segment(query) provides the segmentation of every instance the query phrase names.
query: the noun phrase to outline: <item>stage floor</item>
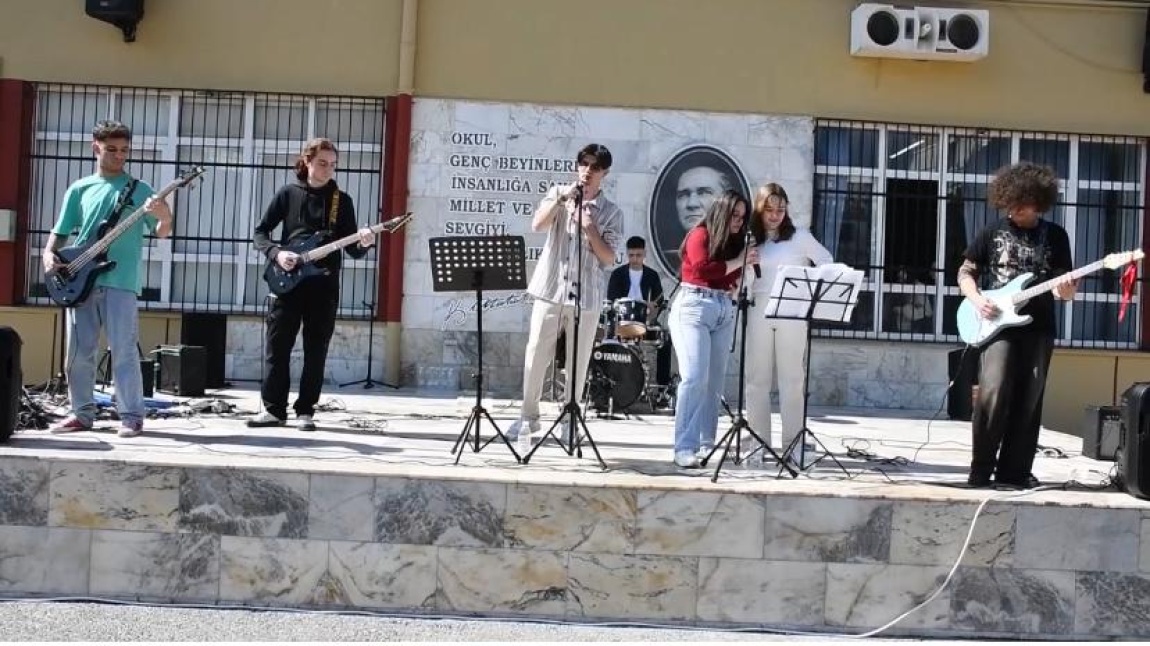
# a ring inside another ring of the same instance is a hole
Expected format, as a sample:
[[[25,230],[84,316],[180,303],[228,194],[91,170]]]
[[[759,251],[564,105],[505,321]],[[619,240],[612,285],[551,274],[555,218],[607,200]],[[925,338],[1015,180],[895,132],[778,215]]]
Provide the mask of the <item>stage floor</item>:
[[[589,413],[587,425],[608,469],[602,470],[587,444],[581,458],[567,455],[553,440],[547,440],[527,465],[519,465],[500,441],[476,454],[466,447],[458,466],[450,450],[474,404],[474,395],[354,387],[328,389],[321,398],[317,432],[300,432],[293,427],[249,429],[243,420],[259,408],[258,391],[251,388],[213,391],[201,400],[161,395],[157,399],[202,410],[187,416],[180,406],[166,409],[167,416],[147,420],[144,436],[126,439],[116,437],[114,420],[100,421],[95,431],[58,436],[41,430],[20,430],[0,450],[0,455],[76,460],[109,460],[177,466],[276,468],[304,471],[492,481],[751,492],[782,492],[818,495],[970,500],[985,495],[953,486],[965,480],[970,450],[970,424],[919,411],[812,408],[808,427],[845,468],[845,474],[829,457],[795,479],[777,476],[778,466],[724,464],[717,482],[711,483],[719,453],[702,469],[681,469],[672,464],[673,418],[666,412],[606,420]],[[1097,491],[1072,484],[1097,485],[1106,481],[1114,464],[1082,457],[1080,438],[1044,429],[1039,440],[1044,451],[1035,460],[1034,474],[1045,484],[1072,483],[1068,491],[1043,491],[1035,499],[1089,506],[1141,506],[1132,498],[1113,489]],[[516,400],[487,399],[484,404],[503,431],[516,418]],[[548,428],[559,412],[556,404],[544,402],[543,429]],[[494,434],[489,422],[481,425],[484,442]],[[729,417],[720,419],[719,436],[731,426]],[[775,413],[773,442],[778,445],[779,416]]]

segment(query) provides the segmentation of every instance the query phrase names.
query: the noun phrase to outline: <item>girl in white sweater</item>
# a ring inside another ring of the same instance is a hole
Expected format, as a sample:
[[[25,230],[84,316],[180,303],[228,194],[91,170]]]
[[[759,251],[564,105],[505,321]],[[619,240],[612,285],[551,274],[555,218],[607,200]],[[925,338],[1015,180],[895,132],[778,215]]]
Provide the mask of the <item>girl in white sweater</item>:
[[[808,229],[797,229],[788,212],[789,200],[783,187],[775,183],[769,183],[757,190],[750,230],[758,246],[762,277],[755,279],[751,288],[754,303],[748,318],[746,386],[747,420],[753,430],[765,440],[771,443],[771,392],[777,367],[782,427],[780,450],[787,448],[802,429],[805,397],[807,321],[764,317],[770,292],[780,265],[822,265],[833,261],[831,253],[817,241]]]

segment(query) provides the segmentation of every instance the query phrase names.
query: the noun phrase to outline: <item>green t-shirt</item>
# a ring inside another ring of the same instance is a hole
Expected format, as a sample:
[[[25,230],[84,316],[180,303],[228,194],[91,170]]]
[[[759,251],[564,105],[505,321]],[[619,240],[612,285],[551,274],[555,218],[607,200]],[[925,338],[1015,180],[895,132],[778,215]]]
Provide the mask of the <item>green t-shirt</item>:
[[[111,216],[121,192],[131,178],[126,172],[116,177],[108,178],[96,174],[76,181],[66,190],[58,220],[52,232],[59,236],[67,236],[77,232],[75,245],[80,246],[95,240],[100,225]],[[138,220],[108,247],[107,258],[116,263],[115,268],[98,275],[95,285],[129,290],[139,295],[141,291],[140,268],[144,236],[155,231],[157,220],[149,213]],[[147,183],[139,180],[118,222],[123,222],[155,192]]]

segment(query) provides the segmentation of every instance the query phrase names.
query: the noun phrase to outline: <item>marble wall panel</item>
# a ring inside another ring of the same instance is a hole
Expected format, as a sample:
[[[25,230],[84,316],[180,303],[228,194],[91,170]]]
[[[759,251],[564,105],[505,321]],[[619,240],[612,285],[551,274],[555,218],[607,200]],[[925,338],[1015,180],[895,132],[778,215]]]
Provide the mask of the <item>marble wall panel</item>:
[[[259,536],[293,538],[306,537],[308,506],[308,475],[304,473],[280,472],[263,472],[217,469],[187,469],[183,473],[179,489],[180,528],[187,531],[214,533],[237,536]]]
[[[173,468],[112,462],[54,462],[52,466],[51,491],[48,518],[49,525],[94,529],[113,529],[166,532],[176,530],[179,504],[181,470]]]

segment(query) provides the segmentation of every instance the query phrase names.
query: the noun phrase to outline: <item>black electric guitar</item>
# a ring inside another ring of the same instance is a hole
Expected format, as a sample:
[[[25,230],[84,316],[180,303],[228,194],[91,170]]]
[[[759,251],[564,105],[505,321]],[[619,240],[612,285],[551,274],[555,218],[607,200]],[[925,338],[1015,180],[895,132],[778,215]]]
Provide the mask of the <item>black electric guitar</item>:
[[[73,307],[83,302],[90,294],[98,276],[114,268],[117,262],[107,259],[106,253],[111,244],[136,223],[146,213],[143,205],[109,229],[107,221],[101,225],[94,239],[82,245],[65,247],[54,252],[61,265],[45,274],[45,283],[49,296],[60,306]],[[206,171],[203,167],[196,166],[186,171],[155,194],[156,199],[164,199],[177,189],[187,186]]]
[[[314,265],[316,261],[359,240],[358,232],[326,244],[322,244],[328,233],[320,231],[303,240],[283,246],[281,250],[297,253],[300,257],[295,267],[290,270],[285,270],[273,259],[269,260],[264,272],[264,278],[274,296],[282,296],[288,293],[306,279],[315,276],[329,274],[328,270]],[[413,214],[409,212],[370,227],[371,232],[377,235],[382,232],[392,232],[400,228],[413,218]]]

